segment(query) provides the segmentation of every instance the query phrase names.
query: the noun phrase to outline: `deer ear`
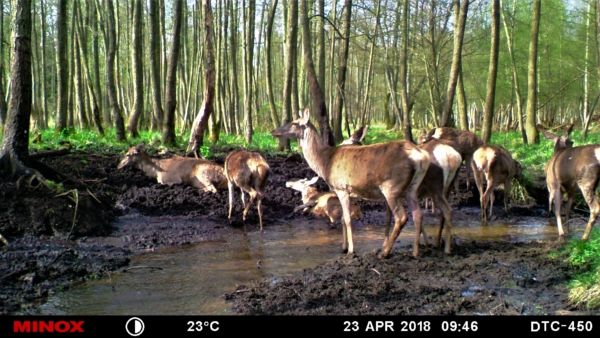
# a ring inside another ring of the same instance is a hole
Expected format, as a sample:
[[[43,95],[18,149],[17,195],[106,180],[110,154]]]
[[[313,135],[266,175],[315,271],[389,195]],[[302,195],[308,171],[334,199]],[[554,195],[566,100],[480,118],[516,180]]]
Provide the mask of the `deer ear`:
[[[573,123],[570,123],[566,131],[566,135],[567,137],[570,136],[571,132],[573,131],[574,125]]]
[[[312,185],[316,183],[318,181],[319,177],[317,176],[314,177],[305,183],[308,185]]]
[[[360,142],[362,142],[366,137],[369,126],[367,125],[366,125],[363,127],[362,134],[359,139]]]
[[[310,112],[309,108],[305,108],[301,115],[300,121],[299,121],[301,125],[305,125],[309,122],[310,116]]]
[[[538,124],[537,123],[536,128],[539,132],[543,133],[544,137],[550,140],[555,140],[559,138],[558,136],[546,130],[547,129],[540,124]]]

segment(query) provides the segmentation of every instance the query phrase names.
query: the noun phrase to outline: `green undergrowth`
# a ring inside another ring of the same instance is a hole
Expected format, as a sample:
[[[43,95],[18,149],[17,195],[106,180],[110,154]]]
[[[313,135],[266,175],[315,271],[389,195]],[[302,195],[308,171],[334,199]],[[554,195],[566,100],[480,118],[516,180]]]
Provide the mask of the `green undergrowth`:
[[[577,305],[590,309],[600,309],[600,229],[593,230],[589,240],[583,241],[577,238],[569,241],[562,249],[551,254],[551,259],[563,259],[573,268],[573,274],[567,285],[569,292],[569,297],[570,301]]]

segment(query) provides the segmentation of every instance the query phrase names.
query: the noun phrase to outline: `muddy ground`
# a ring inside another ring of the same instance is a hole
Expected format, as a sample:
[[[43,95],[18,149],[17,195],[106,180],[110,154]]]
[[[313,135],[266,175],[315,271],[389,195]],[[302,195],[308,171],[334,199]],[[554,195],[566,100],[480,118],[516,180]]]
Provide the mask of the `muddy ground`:
[[[62,187],[50,189],[43,186],[32,187],[26,182],[0,183],[0,232],[11,243],[0,252],[0,314],[28,312],[54,292],[65,289],[91,278],[100,278],[128,265],[130,255],[166,247],[198,242],[224,236],[241,223],[241,204],[237,202],[235,211],[236,219],[230,226],[227,222],[227,192],[204,193],[187,186],[162,186],[133,168],[117,171],[118,154],[71,153],[67,155],[42,159],[43,164],[58,170],[64,175]],[[235,311],[242,313],[263,314],[425,313],[432,314],[461,313],[535,313],[572,308],[567,301],[564,285],[570,270],[559,261],[548,261],[547,254],[552,246],[547,243],[514,244],[499,242],[485,243],[462,243],[452,256],[445,256],[434,250],[423,249],[423,257],[416,259],[407,256],[408,251],[397,248],[391,259],[381,261],[371,254],[341,258],[277,284],[260,283],[242,287],[228,296]],[[293,214],[293,209],[300,201],[300,194],[284,187],[285,182],[293,178],[310,177],[314,175],[299,155],[285,157],[266,157],[272,169],[264,200],[265,224],[281,218],[306,217]],[[138,213],[163,217],[141,228],[115,221],[117,216]],[[470,192],[453,196],[453,205],[477,205],[478,199]],[[540,216],[541,208],[513,208],[512,213],[519,215]],[[256,231],[257,217],[253,210],[247,223],[248,231]],[[382,204],[361,202],[363,210],[382,210]],[[190,222],[170,223],[169,215],[185,216]],[[367,219],[362,222],[380,223],[384,220]],[[221,164],[225,156],[218,156],[215,160]],[[545,196],[534,196],[545,202]]]

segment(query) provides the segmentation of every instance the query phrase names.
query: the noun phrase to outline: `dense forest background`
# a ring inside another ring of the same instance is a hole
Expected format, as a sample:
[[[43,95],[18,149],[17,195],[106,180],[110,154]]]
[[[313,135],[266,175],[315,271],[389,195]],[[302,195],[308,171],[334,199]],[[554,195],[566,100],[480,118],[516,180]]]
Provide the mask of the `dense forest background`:
[[[600,20],[597,1],[435,0],[314,0],[288,1],[268,0],[204,1],[126,0],[41,0],[32,2],[32,74],[33,88],[32,129],[95,129],[101,133],[115,131],[115,138],[124,139],[150,129],[160,131],[167,145],[204,122],[199,144],[206,133],[215,142],[221,133],[243,134],[248,142],[256,130],[267,131],[295,117],[299,110],[315,101],[308,74],[313,67],[327,109],[319,113],[321,129],[327,120],[337,142],[359,125],[380,123],[389,128],[403,129],[416,137],[417,128],[451,125],[484,133],[494,130],[521,130],[525,141],[536,142],[537,132],[526,128],[537,123],[552,126],[574,121],[586,132],[594,123],[600,91]],[[5,122],[10,94],[13,1],[0,0],[0,122]]]

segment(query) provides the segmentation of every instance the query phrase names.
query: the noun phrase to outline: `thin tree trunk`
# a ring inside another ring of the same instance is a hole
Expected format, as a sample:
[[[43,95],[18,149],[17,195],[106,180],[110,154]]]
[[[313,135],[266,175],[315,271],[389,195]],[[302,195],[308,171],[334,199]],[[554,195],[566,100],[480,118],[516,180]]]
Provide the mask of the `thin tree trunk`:
[[[213,106],[215,91],[215,61],[213,43],[213,16],[211,6],[211,0],[203,0],[204,28],[204,39],[205,53],[204,57],[205,65],[205,74],[204,97],[202,106],[195,119],[192,126],[192,130],[188,144],[188,152],[192,152],[196,156],[198,156],[198,151],[203,144],[203,137],[208,124],[208,120],[213,111]]]
[[[4,124],[7,117],[7,106],[5,98],[4,87],[4,64],[3,60],[4,52],[4,45],[3,41],[4,35],[4,1],[0,0],[0,129]]]
[[[31,175],[32,171],[22,163],[28,159],[29,153],[28,149],[29,141],[30,119],[32,104],[32,78],[31,55],[32,1],[26,0],[15,0],[10,11],[14,11],[13,18],[13,53],[11,69],[11,91],[8,114],[4,128],[3,140],[0,152],[0,174],[10,178],[22,175]]]
[[[325,67],[325,31],[324,27],[325,17],[325,0],[317,0],[317,41],[318,47],[317,54],[317,59],[318,79],[322,89],[326,89],[325,76],[326,72]]]
[[[244,109],[245,131],[245,139],[247,144],[251,143],[253,134],[252,111],[254,109],[253,100],[253,62],[254,58],[253,55],[254,45],[255,0],[248,0],[247,10],[245,7],[243,17],[245,18],[243,28],[244,26],[244,63],[243,61],[244,69]]]
[[[68,50],[67,41],[68,43],[67,20],[68,4],[67,0],[58,0],[57,19],[57,33],[56,37],[57,53],[57,78],[58,82],[57,91],[57,106],[56,129],[61,130],[67,128],[68,86],[68,77],[69,79],[67,56]]]
[[[106,19],[107,25],[107,36],[106,57],[107,87],[107,92],[109,99],[109,104],[116,131],[116,136],[117,140],[122,141],[126,139],[124,123],[121,113],[117,97],[117,93],[115,77],[115,57],[117,49],[117,45],[114,19],[115,15],[112,0],[106,0],[105,3],[107,11]]]
[[[183,0],[176,0],[175,2],[173,23],[173,40],[170,52],[170,57],[168,65],[166,87],[166,102],[165,121],[163,132],[163,143],[170,145],[175,145],[176,140],[175,135],[175,120],[176,98],[176,73],[179,56],[179,48],[182,22],[182,16]]]
[[[583,114],[584,120],[583,131],[583,135],[584,139],[587,139],[589,125],[591,121],[592,113],[589,107],[589,55],[590,33],[590,22],[592,14],[592,0],[588,0],[586,15],[586,20],[585,31],[586,29],[585,38],[584,67],[584,83]]]
[[[266,36],[266,45],[265,50],[266,58],[265,63],[267,93],[270,111],[271,122],[274,128],[278,127],[280,122],[276,107],[275,102],[273,91],[272,78],[272,39],[273,25],[275,17],[278,0],[272,0],[271,5],[268,16]]]
[[[536,126],[537,94],[537,54],[541,5],[541,0],[533,0],[532,13],[532,18],[529,49],[528,72],[528,92],[526,114],[526,122],[527,144],[534,144],[538,142],[538,132]]]
[[[160,20],[159,5],[157,1],[150,1],[150,27],[151,31],[150,46],[150,61],[151,65],[150,69],[152,81],[152,101],[153,107],[152,130],[160,130],[164,119],[163,114],[161,84],[161,65],[160,52],[161,48],[160,29]]]
[[[133,17],[133,28],[131,52],[132,52],[133,84],[134,94],[134,109],[129,118],[128,129],[131,137],[135,138],[139,136],[138,127],[139,121],[144,109],[143,84],[143,63],[142,59],[143,55],[143,35],[142,37],[143,22],[142,18],[143,12],[143,0],[134,0]]]
[[[482,138],[484,143],[489,143],[491,139],[494,110],[495,97],[498,62],[500,31],[499,33],[500,17],[500,0],[492,0],[492,24],[490,54],[488,73],[486,98],[484,112],[483,127]]]
[[[408,63],[408,43],[409,33],[408,24],[410,11],[409,0],[404,0],[402,14],[402,45],[400,51],[400,71],[401,95],[402,114],[404,135],[404,139],[411,142],[414,142],[412,132],[411,109],[409,94]]]
[[[505,13],[502,13],[502,21],[507,43],[507,47],[511,63],[512,77],[516,102],[516,107],[518,123],[519,129],[521,133],[523,142],[526,144],[527,142],[527,138],[525,130],[523,116],[522,99],[518,74],[513,49],[513,36],[509,32]],[[516,0],[514,0],[513,5],[513,18],[514,16],[514,12],[516,9]],[[503,7],[501,2],[501,4],[501,10]]]
[[[294,65],[296,62],[297,38],[298,6],[297,1],[291,1],[287,3],[287,22],[285,50],[285,55],[284,70],[285,68],[283,91],[283,113],[284,123],[289,123],[293,118],[291,99],[292,95],[294,76]],[[282,148],[289,149],[289,140],[286,139],[285,141],[280,139],[280,149]]]
[[[362,108],[362,112],[360,122],[361,126],[366,125],[367,108],[369,100],[372,84],[372,78],[373,68],[374,56],[376,45],[377,38],[379,30],[379,23],[381,4],[381,0],[376,0],[376,10],[375,14],[376,20],[374,32],[372,39],[369,53],[369,57],[367,73],[366,87],[364,95],[362,95],[363,99]]]
[[[333,116],[333,128],[334,138],[336,142],[340,142],[343,138],[342,133],[342,110],[344,106],[345,94],[345,88],[346,76],[348,65],[350,30],[352,6],[352,0],[344,0],[344,7],[342,16],[343,24],[343,29],[342,33],[344,36],[344,40],[339,55],[337,79],[337,95],[332,112]]]
[[[470,0],[464,0],[459,4],[459,0],[455,0],[455,6],[460,6],[459,16],[455,18],[456,22],[454,33],[454,41],[452,61],[445,102],[440,121],[440,126],[451,126],[451,117],[452,109],[461,62],[463,42],[465,27],[465,23],[467,16],[468,8]]]
[[[458,91],[457,92],[457,104],[459,120],[459,125],[462,130],[469,131],[468,116],[468,107],[466,95],[464,87],[463,73],[462,68],[462,60],[461,62],[457,86]]]
[[[308,19],[308,11],[307,0],[300,0],[301,5],[300,14],[300,24],[302,28],[302,38],[304,54],[304,61],[310,92],[312,104],[311,110],[312,114],[316,114],[320,129],[322,141],[331,146],[335,144],[333,135],[329,123],[327,108],[325,101],[324,93],[318,81],[316,72],[312,56],[312,52],[310,30]]]

